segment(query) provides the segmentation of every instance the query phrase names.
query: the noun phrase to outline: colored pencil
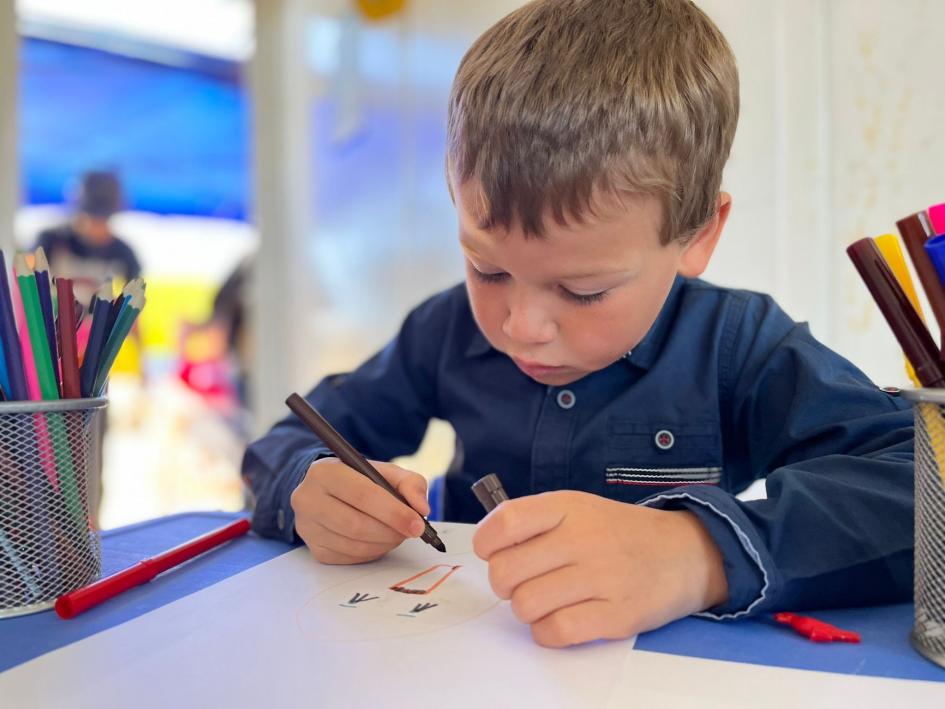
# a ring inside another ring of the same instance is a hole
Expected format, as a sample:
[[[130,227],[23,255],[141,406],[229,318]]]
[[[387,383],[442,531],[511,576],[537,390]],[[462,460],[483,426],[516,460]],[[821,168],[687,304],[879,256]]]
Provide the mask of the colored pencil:
[[[14,265],[14,290],[13,297],[19,326],[21,351],[27,391],[29,400],[38,400],[42,399],[28,325],[20,286]]]
[[[57,390],[61,397],[61,380],[59,366],[59,358],[50,282],[48,262],[43,248],[39,247],[35,252],[34,263],[34,271],[44,327],[45,327],[53,374],[56,382]]]
[[[136,288],[127,305],[120,313],[112,331],[109,335],[106,343],[93,386],[91,396],[101,396],[111,368],[123,343],[145,303],[145,298],[142,291]]]
[[[53,468],[44,462],[45,473],[55,489],[57,482],[61,488],[78,534],[82,532],[84,520],[71,452],[68,448],[68,439],[61,415],[53,413],[46,416],[36,416],[34,423],[36,429],[40,458],[44,461],[56,461]],[[21,298],[26,315],[25,322],[30,337],[22,338],[31,342],[42,400],[59,400],[59,394],[52,368],[35,277],[22,254],[15,256],[15,267]]]
[[[10,387],[7,393],[11,400],[27,400],[28,392],[23,364],[21,347],[16,327],[16,323],[12,301],[12,295],[4,255],[0,251],[0,338],[3,342],[3,350]]]
[[[11,390],[6,356],[2,337],[0,337],[0,391],[7,392]]]
[[[0,547],[20,576],[33,598],[39,598],[42,592],[38,584],[25,564],[24,564],[8,536],[0,528]]]
[[[65,399],[82,398],[78,362],[77,349],[73,283],[71,279],[65,278],[57,278],[56,282],[57,298],[59,305],[59,346],[61,358],[62,394]]]
[[[111,306],[111,282],[103,285],[96,294],[95,305],[92,315],[92,321],[91,330],[80,370],[80,380],[82,396],[92,396],[93,387],[101,358],[101,354],[108,334],[106,330],[107,322]]]
[[[59,400],[58,388],[52,365],[50,344],[48,342],[36,279],[23,254],[18,254],[15,259],[15,268],[26,317],[26,322],[40,388],[40,392],[43,400]]]

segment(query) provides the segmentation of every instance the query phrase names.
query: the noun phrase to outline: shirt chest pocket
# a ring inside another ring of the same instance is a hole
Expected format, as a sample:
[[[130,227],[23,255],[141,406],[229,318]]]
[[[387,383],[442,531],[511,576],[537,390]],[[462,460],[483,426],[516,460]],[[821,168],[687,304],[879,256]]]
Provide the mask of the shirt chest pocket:
[[[641,493],[648,495],[660,489],[693,484],[716,485],[720,482],[722,473],[722,456],[720,431],[717,423],[688,423],[650,421],[642,422],[623,419],[612,419],[608,425],[607,457],[605,462],[604,483],[612,495],[622,497],[621,486],[635,498]]]

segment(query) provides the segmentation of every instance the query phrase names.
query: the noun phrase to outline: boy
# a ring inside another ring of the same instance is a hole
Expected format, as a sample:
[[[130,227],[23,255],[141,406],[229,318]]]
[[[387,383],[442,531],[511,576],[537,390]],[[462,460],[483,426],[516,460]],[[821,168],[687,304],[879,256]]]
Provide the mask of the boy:
[[[542,645],[557,646],[632,635],[696,612],[715,619],[741,618],[765,611],[876,603],[908,598],[912,576],[912,427],[906,403],[877,389],[853,366],[818,343],[764,295],[713,287],[700,281],[729,214],[732,199],[718,189],[738,118],[738,84],[733,55],[718,29],[685,0],[538,0],[502,19],[473,45],[460,64],[449,103],[448,179],[459,217],[459,239],[466,258],[466,284],[436,295],[410,313],[394,341],[353,373],[328,377],[306,397],[367,457],[385,460],[415,451],[432,416],[449,421],[457,432],[457,453],[445,479],[445,519],[478,522],[482,511],[468,486],[487,472],[498,473],[511,497],[479,524],[474,551],[488,562],[491,585]],[[258,498],[254,524],[261,533],[302,541],[324,563],[357,563],[377,558],[423,528],[416,514],[337,460],[291,415],[247,450],[243,469]],[[378,467],[421,515],[429,512],[421,476],[381,462]],[[766,477],[768,499],[742,503],[734,496],[757,478]]]

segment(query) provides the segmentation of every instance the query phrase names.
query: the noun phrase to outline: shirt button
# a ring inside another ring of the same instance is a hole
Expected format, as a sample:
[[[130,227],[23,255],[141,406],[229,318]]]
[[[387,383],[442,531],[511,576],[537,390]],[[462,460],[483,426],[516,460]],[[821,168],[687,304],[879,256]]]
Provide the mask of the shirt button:
[[[573,392],[567,389],[563,389],[557,393],[557,402],[560,407],[565,410],[570,409],[576,404],[576,398]]]
[[[654,438],[655,445],[661,450],[668,450],[673,447],[675,440],[673,433],[668,430],[664,429],[657,432]]]
[[[277,513],[277,525],[280,531],[284,531],[285,527],[285,515],[284,510],[280,508]]]

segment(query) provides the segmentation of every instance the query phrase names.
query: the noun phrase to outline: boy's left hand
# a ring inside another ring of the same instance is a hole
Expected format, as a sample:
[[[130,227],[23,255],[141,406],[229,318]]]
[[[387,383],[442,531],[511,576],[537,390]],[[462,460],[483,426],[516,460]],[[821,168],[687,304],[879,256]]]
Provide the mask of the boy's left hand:
[[[697,517],[687,511],[663,511],[610,500],[584,492],[557,491],[505,501],[480,522],[473,540],[475,553],[489,563],[490,585],[500,598],[509,599],[517,619],[529,624],[535,641],[547,647],[561,647],[602,638],[625,638],[725,602],[728,592],[721,553]]]

